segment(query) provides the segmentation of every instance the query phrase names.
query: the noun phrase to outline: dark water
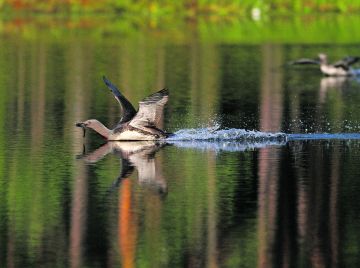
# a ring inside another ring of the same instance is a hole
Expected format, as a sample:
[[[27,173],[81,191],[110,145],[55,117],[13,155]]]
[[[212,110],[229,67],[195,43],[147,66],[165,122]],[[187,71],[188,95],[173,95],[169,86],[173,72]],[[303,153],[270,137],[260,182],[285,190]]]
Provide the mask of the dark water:
[[[86,34],[44,35],[40,32],[34,36],[26,33],[2,33],[0,40],[0,214],[0,267],[356,267],[360,262],[360,194],[360,141],[358,135],[360,128],[360,83],[356,79],[324,78],[316,68],[287,68],[285,62],[301,57],[311,57],[323,51],[335,60],[346,55],[359,55],[359,45],[314,45],[261,43],[250,45],[202,41],[195,34],[188,40],[165,40],[155,34],[121,36],[111,35],[98,39]],[[134,103],[156,90],[166,86],[172,92],[165,113],[165,129],[174,132],[181,130],[201,138],[213,135],[213,128],[220,125],[225,136],[215,140],[189,141],[172,141],[168,144],[140,143],[107,143],[90,131],[84,139],[74,123],[94,117],[111,127],[120,119],[118,105],[100,79],[105,73],[124,93]],[[286,140],[233,141],[233,134],[241,129],[295,134]]]

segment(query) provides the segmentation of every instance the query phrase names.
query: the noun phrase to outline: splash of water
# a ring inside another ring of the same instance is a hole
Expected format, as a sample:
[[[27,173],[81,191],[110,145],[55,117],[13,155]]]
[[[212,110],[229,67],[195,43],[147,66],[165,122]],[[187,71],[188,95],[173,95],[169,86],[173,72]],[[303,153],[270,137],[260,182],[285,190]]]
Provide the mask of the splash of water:
[[[219,151],[224,151],[233,152],[250,150],[258,148],[263,148],[269,146],[278,146],[285,145],[287,141],[287,137],[285,133],[269,133],[257,131],[251,131],[243,129],[219,129],[221,125],[215,124],[214,126],[205,128],[183,129],[176,132],[172,136],[167,139],[167,142],[181,148],[189,148],[207,151],[209,150],[218,152]]]
[[[360,73],[360,69],[358,68],[356,69],[352,69],[351,72],[352,75],[356,76],[357,80],[359,79]]]
[[[219,129],[219,126],[215,125],[214,127],[202,128],[186,129],[182,129],[174,133],[175,134],[167,139],[169,141],[229,141],[258,142],[287,142],[287,135],[281,132],[275,133],[255,131],[251,131],[243,129],[237,129],[233,128],[229,129]]]

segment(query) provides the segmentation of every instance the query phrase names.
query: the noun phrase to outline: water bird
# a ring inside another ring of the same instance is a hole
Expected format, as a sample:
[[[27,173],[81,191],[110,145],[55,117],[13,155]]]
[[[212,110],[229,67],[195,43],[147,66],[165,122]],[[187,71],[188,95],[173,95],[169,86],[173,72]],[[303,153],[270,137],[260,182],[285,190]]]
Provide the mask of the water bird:
[[[360,57],[347,56],[340,60],[332,64],[329,64],[327,55],[323,53],[320,53],[317,59],[311,59],[303,58],[293,61],[288,64],[293,65],[304,65],[313,64],[320,65],[320,69],[323,74],[327,76],[349,76],[356,75],[359,73],[350,66],[356,63],[360,60]]]
[[[160,125],[162,121],[164,107],[168,100],[169,91],[165,88],[157,92],[150,95],[139,102],[139,108],[137,112],[132,104],[120,92],[117,87],[113,84],[103,75],[103,81],[113,94],[115,98],[120,104],[122,111],[122,117],[114,129],[109,129],[96,119],[90,119],[83,122],[76,123],[76,126],[84,129],[84,136],[85,134],[85,129],[89,128],[93,130],[109,141],[118,141],[125,140],[129,141],[150,140],[160,140],[168,137],[172,134],[162,130]]]

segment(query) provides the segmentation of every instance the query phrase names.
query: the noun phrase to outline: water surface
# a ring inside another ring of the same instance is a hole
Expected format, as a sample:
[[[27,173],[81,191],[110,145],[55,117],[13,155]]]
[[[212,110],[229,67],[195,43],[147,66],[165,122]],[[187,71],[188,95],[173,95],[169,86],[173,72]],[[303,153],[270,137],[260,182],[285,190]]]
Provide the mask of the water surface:
[[[346,55],[359,55],[359,43],[335,44],[329,41],[323,44],[280,43],[263,41],[250,43],[234,42],[230,44],[211,37],[205,40],[194,30],[187,39],[163,39],[152,33],[129,35],[104,34],[102,38],[93,38],[90,33],[72,31],[68,34],[32,35],[16,32],[2,32],[0,39],[0,182],[0,267],[315,267],[355,267],[359,262],[360,235],[358,228],[360,223],[359,174],[360,85],[358,79],[323,77],[317,69],[289,68],[286,63],[299,57],[311,57],[325,51],[334,61]],[[220,139],[170,141],[166,144],[142,143],[106,143],[95,134],[88,131],[84,139],[80,129],[75,128],[75,122],[95,117],[108,126],[114,126],[119,119],[119,106],[100,79],[105,73],[134,104],[157,89],[169,87],[171,96],[166,108],[164,126],[167,131],[189,134],[202,138],[214,134],[213,129],[219,127]],[[245,130],[254,133],[288,133],[288,139],[233,140],[225,138]]]

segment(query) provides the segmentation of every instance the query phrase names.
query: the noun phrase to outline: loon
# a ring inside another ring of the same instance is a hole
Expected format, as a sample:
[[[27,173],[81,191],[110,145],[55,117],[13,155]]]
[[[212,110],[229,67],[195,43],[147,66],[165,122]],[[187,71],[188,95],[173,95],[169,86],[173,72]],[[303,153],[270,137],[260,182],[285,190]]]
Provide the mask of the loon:
[[[109,141],[123,141],[158,140],[165,139],[172,134],[168,133],[159,128],[162,121],[164,107],[168,100],[168,96],[169,94],[168,89],[165,88],[145,98],[139,102],[139,109],[137,112],[132,104],[122,95],[115,85],[114,85],[103,75],[103,80],[108,88],[109,88],[120,105],[122,109],[122,117],[113,130],[109,129],[96,119],[92,119],[77,123],[76,126],[84,129],[84,136],[85,134],[85,129],[89,128],[93,130]]]
[[[357,72],[353,69],[351,67],[352,64],[354,64],[360,60],[360,57],[356,57],[348,56],[332,64],[328,63],[327,55],[323,53],[320,53],[317,59],[310,59],[304,58],[293,61],[288,64],[294,65],[315,64],[320,65],[320,69],[323,74],[327,76],[348,76],[357,75]]]

